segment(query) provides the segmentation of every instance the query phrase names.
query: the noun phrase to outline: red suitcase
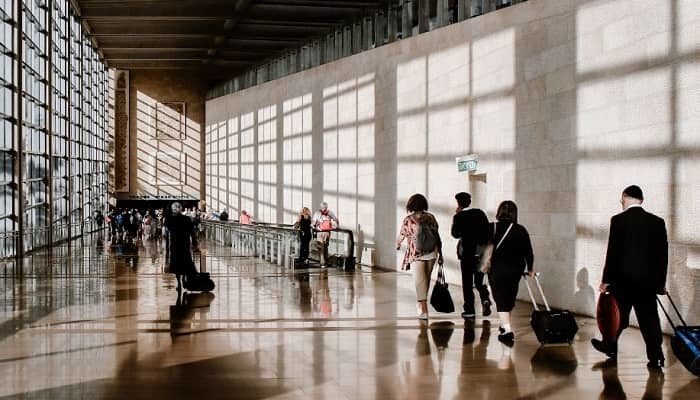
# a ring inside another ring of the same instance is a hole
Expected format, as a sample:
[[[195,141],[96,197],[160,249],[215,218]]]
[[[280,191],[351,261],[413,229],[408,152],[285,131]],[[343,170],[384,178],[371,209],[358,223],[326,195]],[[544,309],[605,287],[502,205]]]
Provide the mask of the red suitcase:
[[[619,308],[615,297],[609,292],[605,292],[600,294],[597,307],[596,318],[598,328],[601,333],[604,342],[612,343],[617,342],[617,338],[620,331],[621,318]]]

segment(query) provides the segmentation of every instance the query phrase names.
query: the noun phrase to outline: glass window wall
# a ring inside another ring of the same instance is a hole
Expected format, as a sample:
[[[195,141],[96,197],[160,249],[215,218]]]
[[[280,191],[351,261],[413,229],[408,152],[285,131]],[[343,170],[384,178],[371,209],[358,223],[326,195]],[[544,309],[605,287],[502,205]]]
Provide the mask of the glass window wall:
[[[92,216],[94,211],[104,209],[107,197],[107,71],[80,20],[73,11],[70,0],[0,0],[0,258],[17,255],[60,241],[79,236],[96,228]]]

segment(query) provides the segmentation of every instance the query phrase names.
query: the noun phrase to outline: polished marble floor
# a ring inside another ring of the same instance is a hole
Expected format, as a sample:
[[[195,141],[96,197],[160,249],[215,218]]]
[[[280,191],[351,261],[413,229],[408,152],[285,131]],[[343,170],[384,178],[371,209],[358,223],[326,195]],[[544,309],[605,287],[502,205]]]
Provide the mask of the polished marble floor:
[[[416,320],[411,276],[403,273],[363,270],[351,273],[313,268],[292,271],[252,258],[238,256],[227,249],[208,242],[200,262],[218,283],[214,293],[177,296],[172,275],[163,273],[162,253],[155,242],[134,249],[109,247],[92,239],[53,249],[52,254],[39,253],[24,260],[22,267],[9,263],[0,269],[0,399],[333,399],[626,399],[700,399],[700,379],[694,379],[674,358],[666,341],[667,367],[663,374],[647,372],[640,333],[632,329],[624,335],[618,366],[604,364],[604,358],[590,348],[589,341],[596,329],[593,320],[580,318],[580,333],[572,346],[540,348],[528,324],[529,304],[517,305],[516,345],[509,349],[496,340],[498,320],[481,319],[467,325],[455,315],[435,315],[427,325]]]

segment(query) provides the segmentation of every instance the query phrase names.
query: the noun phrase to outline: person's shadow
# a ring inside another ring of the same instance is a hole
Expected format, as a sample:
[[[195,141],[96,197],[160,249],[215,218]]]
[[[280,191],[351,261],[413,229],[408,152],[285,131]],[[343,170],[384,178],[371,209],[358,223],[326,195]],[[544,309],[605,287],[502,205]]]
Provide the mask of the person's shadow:
[[[312,310],[312,291],[310,283],[310,274],[307,272],[295,274],[295,279],[297,279],[299,287],[299,305],[300,311],[303,315],[307,315],[311,314]]]
[[[616,359],[609,359],[608,360],[600,362],[594,365],[592,369],[601,371],[603,383],[604,387],[599,396],[599,399],[604,400],[622,400],[627,399],[624,389],[619,379]]]
[[[590,285],[589,278],[589,273],[588,269],[584,267],[585,268],[580,269],[576,276],[577,290],[574,296],[574,303],[578,312],[585,312],[593,314],[595,313],[595,289]]]
[[[204,331],[206,330],[205,323],[206,319],[204,317],[209,310],[210,306],[216,296],[211,292],[193,293],[188,292],[184,294],[179,290],[175,306],[171,304],[169,312],[170,332],[172,337],[191,334]],[[201,326],[197,329],[193,329],[193,319],[198,312],[200,315]]]
[[[609,359],[598,363],[593,366],[593,370],[601,370],[604,388],[600,394],[598,399],[613,400],[618,400],[627,399],[624,389],[619,379],[616,359]],[[657,400],[663,398],[663,388],[665,380],[663,372],[649,371],[649,375],[646,382],[645,391],[641,398],[643,400]]]
[[[700,392],[700,379],[695,379],[682,387],[671,396],[671,400],[676,400],[693,399],[697,397]]]
[[[575,354],[571,346],[558,346],[554,347],[540,346],[531,359],[531,369],[535,375],[565,377],[574,373],[578,366],[578,362]]]
[[[441,321],[439,322],[434,322],[430,324],[430,330],[433,341],[437,349],[438,365],[438,374],[441,379],[443,374],[444,360],[449,341],[454,331],[454,323],[450,321]]]

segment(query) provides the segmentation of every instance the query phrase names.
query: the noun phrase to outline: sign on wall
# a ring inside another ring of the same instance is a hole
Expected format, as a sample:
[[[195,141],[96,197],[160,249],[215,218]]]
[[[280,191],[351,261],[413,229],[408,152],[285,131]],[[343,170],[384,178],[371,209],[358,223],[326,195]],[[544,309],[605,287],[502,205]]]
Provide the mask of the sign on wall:
[[[457,169],[459,173],[467,173],[476,171],[478,168],[478,157],[474,154],[464,156],[456,158]]]

